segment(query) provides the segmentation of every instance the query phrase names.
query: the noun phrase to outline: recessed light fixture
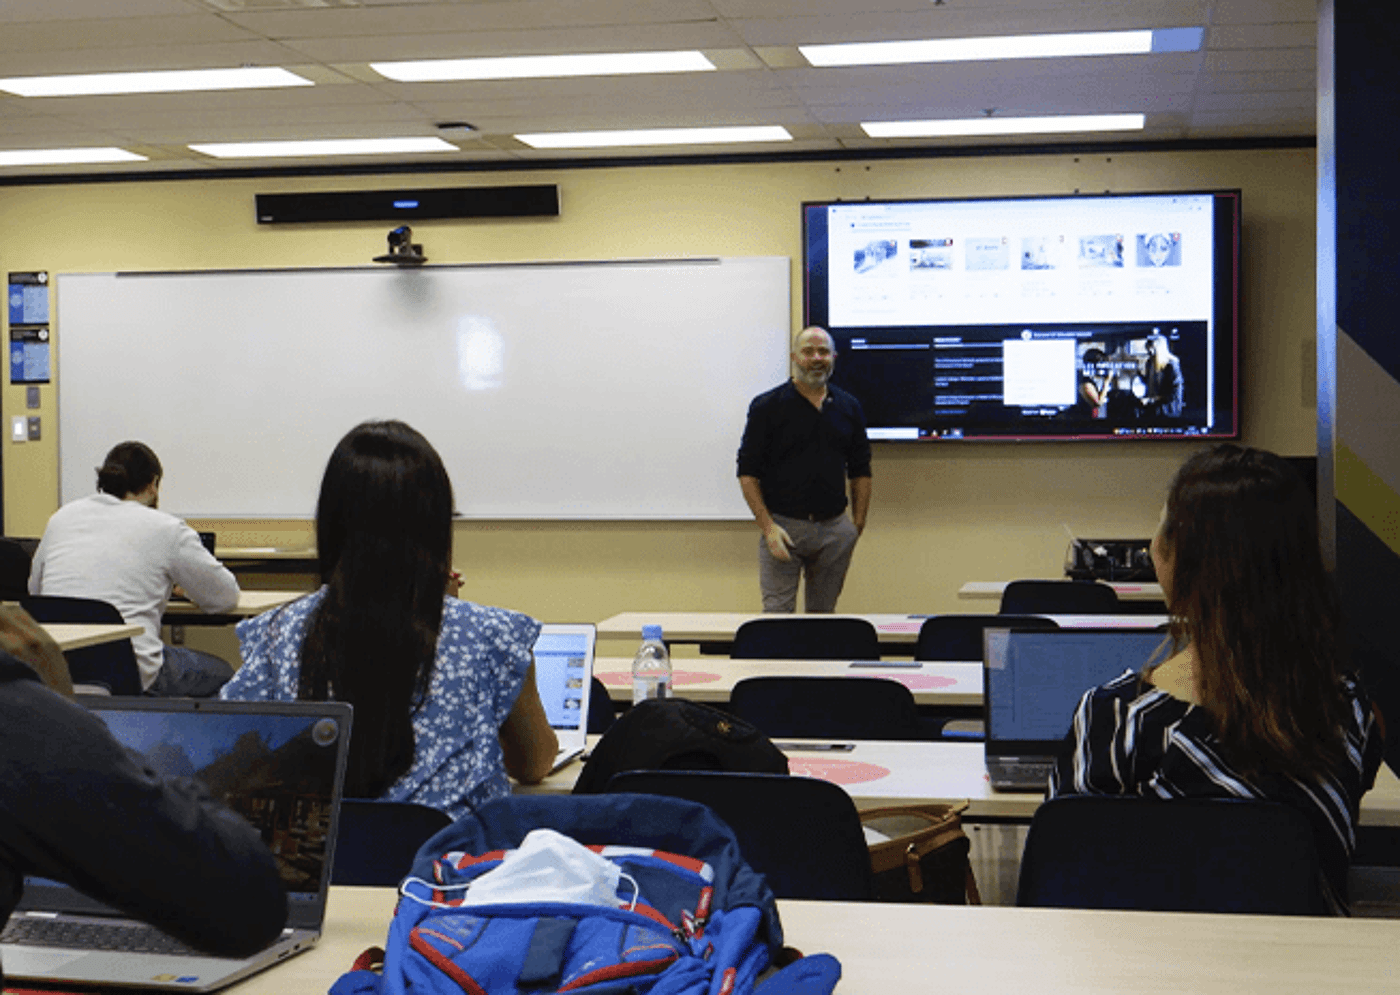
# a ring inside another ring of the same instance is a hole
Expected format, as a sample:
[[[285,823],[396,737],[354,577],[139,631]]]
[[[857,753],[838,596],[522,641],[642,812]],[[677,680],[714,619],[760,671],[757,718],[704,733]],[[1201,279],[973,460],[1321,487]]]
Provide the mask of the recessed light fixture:
[[[0,90],[26,97],[82,96],[139,93],[178,92],[311,86],[313,82],[286,70],[276,67],[248,67],[246,68],[112,73],[8,78],[0,79]]]
[[[782,126],[732,126],[728,127],[708,127],[518,134],[513,137],[535,149],[588,148],[753,142],[790,141],[793,137]]]
[[[811,65],[820,67],[974,61],[992,61],[1014,59],[1098,56],[1198,50],[1203,36],[1203,28],[1170,29],[890,41],[797,46]]]
[[[146,161],[148,157],[114,147],[91,147],[85,148],[15,150],[0,150],[0,166],[54,165]]]
[[[436,137],[411,138],[359,139],[341,139],[189,144],[189,149],[218,158],[295,157],[399,153],[460,152],[457,146]]]
[[[993,135],[1141,130],[1145,124],[1144,113],[1099,115],[1066,115],[1011,118],[987,117],[960,119],[872,122],[862,122],[861,127],[871,138],[908,138]]]
[[[390,62],[371,62],[370,67],[382,76],[401,82],[508,79],[595,76],[714,71],[715,65],[699,51],[645,52],[549,55]]]

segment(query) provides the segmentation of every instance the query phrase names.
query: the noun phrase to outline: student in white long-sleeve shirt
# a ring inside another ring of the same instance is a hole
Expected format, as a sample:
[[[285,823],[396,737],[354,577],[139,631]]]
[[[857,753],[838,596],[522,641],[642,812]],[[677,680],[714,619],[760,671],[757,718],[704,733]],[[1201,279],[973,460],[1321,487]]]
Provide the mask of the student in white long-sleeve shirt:
[[[197,533],[182,520],[157,509],[163,470],[153,450],[139,442],[123,442],[110,451],[98,473],[98,493],[66,504],[51,517],[34,556],[29,585],[30,594],[98,599],[114,605],[128,624],[139,624],[143,631],[132,639],[145,692],[162,696],[212,696],[232,676],[233,668],[221,658],[187,648],[163,645],[160,638],[161,616],[175,584],[205,612],[229,611],[236,606],[239,595],[238,581],[201,543]]]

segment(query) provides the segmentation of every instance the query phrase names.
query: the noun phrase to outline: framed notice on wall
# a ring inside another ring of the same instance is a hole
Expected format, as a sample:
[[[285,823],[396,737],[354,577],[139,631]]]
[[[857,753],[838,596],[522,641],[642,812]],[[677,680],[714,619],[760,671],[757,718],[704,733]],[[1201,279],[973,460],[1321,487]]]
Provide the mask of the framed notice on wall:
[[[51,376],[50,347],[50,307],[48,274],[44,272],[11,272],[8,277],[8,310],[10,334],[10,383],[49,383]]]

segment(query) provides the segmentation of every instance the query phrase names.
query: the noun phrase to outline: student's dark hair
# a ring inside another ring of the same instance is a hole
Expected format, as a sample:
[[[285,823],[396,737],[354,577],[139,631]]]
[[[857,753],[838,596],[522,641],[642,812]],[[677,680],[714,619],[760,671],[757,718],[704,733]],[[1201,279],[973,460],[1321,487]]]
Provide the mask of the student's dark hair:
[[[349,432],[334,449],[324,473],[317,506],[316,532],[321,579],[327,592],[311,620],[302,650],[299,698],[321,700],[331,697],[354,705],[354,727],[348,763],[346,793],[358,797],[379,797],[412,766],[415,747],[411,718],[429,689],[451,560],[451,521],[453,502],[450,480],[438,454],[423,436],[401,421],[365,422]]]
[[[150,484],[163,476],[163,469],[157,456],[148,446],[136,441],[127,441],[118,444],[109,451],[102,466],[97,471],[98,491],[121,498],[144,491]]]
[[[1161,537],[1173,562],[1169,584],[1172,641],[1194,648],[1200,702],[1214,719],[1217,735],[1229,760],[1247,774],[1268,771],[1307,778],[1344,767],[1342,660],[1339,603],[1321,556],[1316,513],[1309,488],[1289,464],[1270,452],[1225,443],[1191,457],[1176,473],[1167,501]]]

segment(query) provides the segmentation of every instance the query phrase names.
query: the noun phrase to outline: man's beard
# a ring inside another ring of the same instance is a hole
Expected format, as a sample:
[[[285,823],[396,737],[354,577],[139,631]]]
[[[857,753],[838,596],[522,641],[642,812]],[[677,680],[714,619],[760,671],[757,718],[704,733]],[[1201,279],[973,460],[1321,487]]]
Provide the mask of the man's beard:
[[[821,370],[805,370],[798,366],[795,375],[796,379],[804,385],[811,387],[824,387],[829,380],[832,371],[830,365],[826,368]]]

